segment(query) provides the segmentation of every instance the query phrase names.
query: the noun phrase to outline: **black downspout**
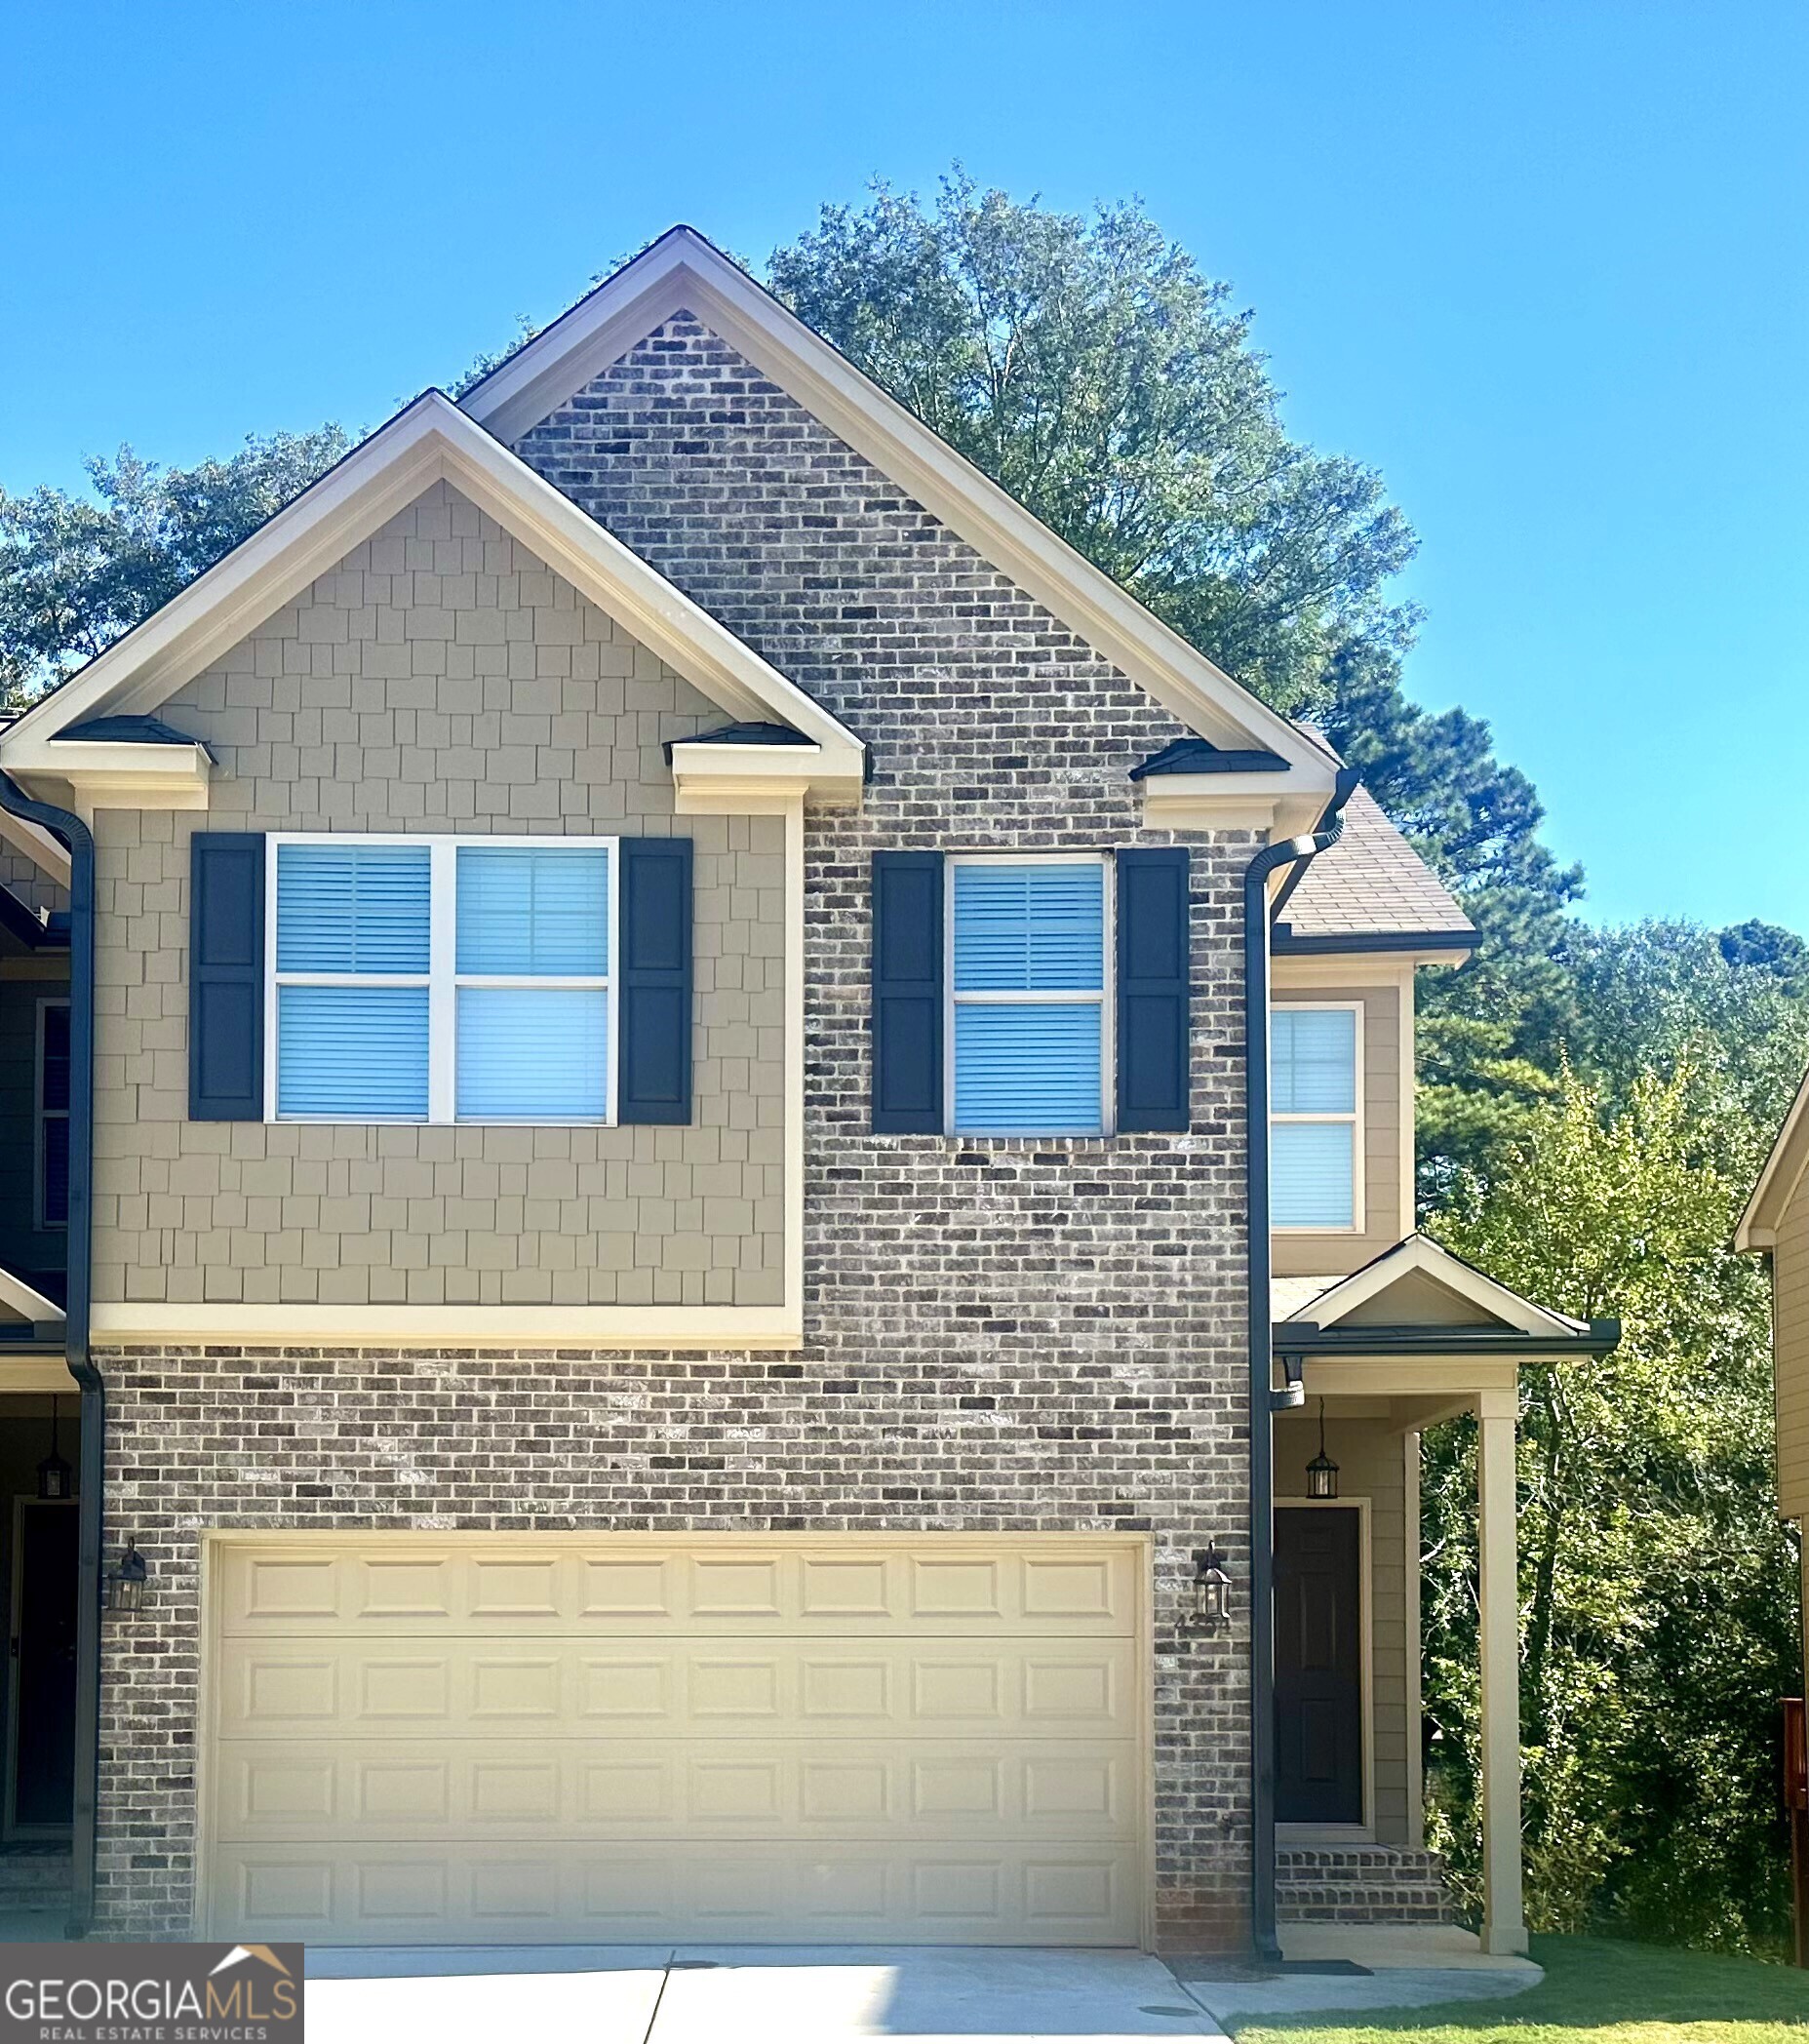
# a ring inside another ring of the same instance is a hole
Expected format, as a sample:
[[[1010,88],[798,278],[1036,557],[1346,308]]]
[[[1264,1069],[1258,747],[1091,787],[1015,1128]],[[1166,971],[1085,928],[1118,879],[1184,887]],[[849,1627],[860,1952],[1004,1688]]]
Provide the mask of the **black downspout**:
[[[1250,1482],[1250,1581],[1252,1841],[1251,1932],[1256,1956],[1271,1963],[1280,1958],[1277,1922],[1275,1822],[1276,1741],[1274,1687],[1273,1437],[1269,1100],[1270,876],[1283,866],[1309,860],[1335,845],[1343,833],[1343,810],[1359,778],[1355,769],[1340,769],[1332,797],[1314,834],[1268,845],[1246,867],[1243,898],[1247,1161]]]
[[[81,1425],[78,1521],[79,1553],[72,1858],[72,1910],[64,1933],[72,1939],[87,1936],[95,1910],[100,1666],[100,1599],[103,1513],[105,1398],[103,1381],[90,1357],[95,979],[95,847],[91,829],[73,812],[27,797],[10,775],[0,771],[0,809],[47,828],[66,844],[70,853],[70,1035],[65,1363],[81,1392]]]

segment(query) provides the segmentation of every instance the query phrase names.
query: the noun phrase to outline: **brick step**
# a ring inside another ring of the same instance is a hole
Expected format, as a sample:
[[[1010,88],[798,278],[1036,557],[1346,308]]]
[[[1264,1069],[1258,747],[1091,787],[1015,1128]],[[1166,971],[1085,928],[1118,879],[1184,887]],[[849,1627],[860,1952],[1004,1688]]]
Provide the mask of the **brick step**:
[[[1288,1850],[1278,1853],[1277,1901],[1279,1920],[1293,1922],[1449,1924],[1457,1920],[1437,1854],[1378,1846]]]
[[[60,1907],[69,1901],[72,1890],[71,1860],[67,1846],[20,1849],[16,1847],[0,1849],[0,1905],[10,1908]]]

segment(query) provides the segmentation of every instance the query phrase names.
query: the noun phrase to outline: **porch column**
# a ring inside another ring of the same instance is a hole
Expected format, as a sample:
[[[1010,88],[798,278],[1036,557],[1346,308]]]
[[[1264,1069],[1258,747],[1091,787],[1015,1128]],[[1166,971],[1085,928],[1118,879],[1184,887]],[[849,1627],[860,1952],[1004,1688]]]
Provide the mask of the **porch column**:
[[[1528,1949],[1522,1906],[1515,1463],[1516,1394],[1511,1390],[1478,1393],[1478,1496],[1480,1710],[1484,1898],[1481,1943],[1485,1952],[1518,1954]]]

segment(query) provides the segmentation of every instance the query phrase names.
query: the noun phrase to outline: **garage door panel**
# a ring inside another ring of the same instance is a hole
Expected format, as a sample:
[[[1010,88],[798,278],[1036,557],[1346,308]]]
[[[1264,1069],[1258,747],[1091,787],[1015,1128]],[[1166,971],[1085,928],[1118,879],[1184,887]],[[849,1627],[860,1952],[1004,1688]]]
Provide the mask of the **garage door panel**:
[[[413,1536],[395,1536],[403,1551],[380,1556],[314,1545],[227,1547],[219,1561],[220,1634],[294,1638],[360,1631],[444,1636],[514,1632],[703,1634],[770,1631],[819,1637],[894,1636],[934,1628],[972,1637],[1046,1633],[1132,1637],[1136,1628],[1136,1569],[1127,1546],[1064,1558],[1022,1552],[863,1552],[859,1544],[835,1553],[712,1548],[628,1551],[575,1542],[543,1555],[525,1558],[518,1548],[425,1547]]]
[[[1136,1649],[1133,1640],[952,1642],[938,1635],[917,1642],[876,1640],[855,1648],[807,1640],[756,1640],[660,1644],[638,1638],[597,1643],[527,1635],[508,1642],[454,1640],[440,1649],[414,1638],[374,1637],[291,1643],[256,1637],[221,1642],[217,1723],[222,1734],[413,1740],[425,1729],[450,1733],[581,1724],[608,1738],[651,1725],[679,1735],[793,1723],[818,1740],[865,1740],[898,1731],[946,1738],[964,1736],[1075,1737],[1122,1729],[1136,1698]]]
[[[270,1942],[291,1938],[404,1943],[733,1941],[821,1943],[878,1941],[963,1944],[1135,1944],[1139,1928],[1134,1866],[1123,1853],[1077,1848],[1046,1852],[857,1843],[805,1855],[772,1847],[730,1843],[645,1847],[638,1852],[581,1848],[369,1848],[331,1857],[306,1846],[225,1847],[216,1880],[222,1900],[212,1934]]]
[[[1137,1547],[1109,1541],[667,1542],[591,1537],[362,1535],[336,1542],[220,1542],[209,1580],[216,1633],[209,1771],[208,1894],[214,1934],[361,1941],[697,1939],[1134,1944],[1140,1928],[1144,1775]]]
[[[905,1738],[837,1749],[796,1739],[721,1741],[522,1741],[495,1739],[436,1739],[425,1750],[399,1745],[375,1749],[349,1742],[222,1742],[217,1755],[217,1836],[227,1844],[342,1840],[355,1844],[472,1837],[636,1841],[656,1835],[691,1839],[892,1837],[946,1841],[1134,1840],[1137,1830],[1137,1761],[1134,1742],[952,1743],[935,1747]]]

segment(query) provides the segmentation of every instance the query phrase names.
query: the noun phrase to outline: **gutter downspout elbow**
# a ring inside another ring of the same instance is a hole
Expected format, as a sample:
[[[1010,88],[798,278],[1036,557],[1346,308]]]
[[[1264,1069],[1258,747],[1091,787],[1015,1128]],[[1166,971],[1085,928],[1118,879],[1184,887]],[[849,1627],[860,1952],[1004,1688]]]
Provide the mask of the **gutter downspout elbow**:
[[[41,825],[65,842],[70,851],[70,994],[69,1149],[65,1296],[65,1364],[81,1395],[78,1513],[77,1664],[75,1707],[71,1916],[64,1933],[75,1940],[88,1935],[95,1913],[100,1665],[100,1594],[104,1507],[105,1386],[90,1356],[92,1267],[95,972],[95,845],[90,827],[73,811],[29,798],[10,775],[0,770],[0,809]]]
[[[1246,1077],[1247,1242],[1250,1469],[1251,1811],[1252,1815],[1251,1935],[1257,1958],[1272,1962],[1280,1958],[1277,1917],[1275,1820],[1276,1777],[1272,1388],[1269,1032],[1271,910],[1267,892],[1270,877],[1284,866],[1303,864],[1337,844],[1343,832],[1345,807],[1360,777],[1354,769],[1340,768],[1331,798],[1314,833],[1266,846],[1253,857],[1245,871],[1243,889],[1244,980],[1244,1048]]]

